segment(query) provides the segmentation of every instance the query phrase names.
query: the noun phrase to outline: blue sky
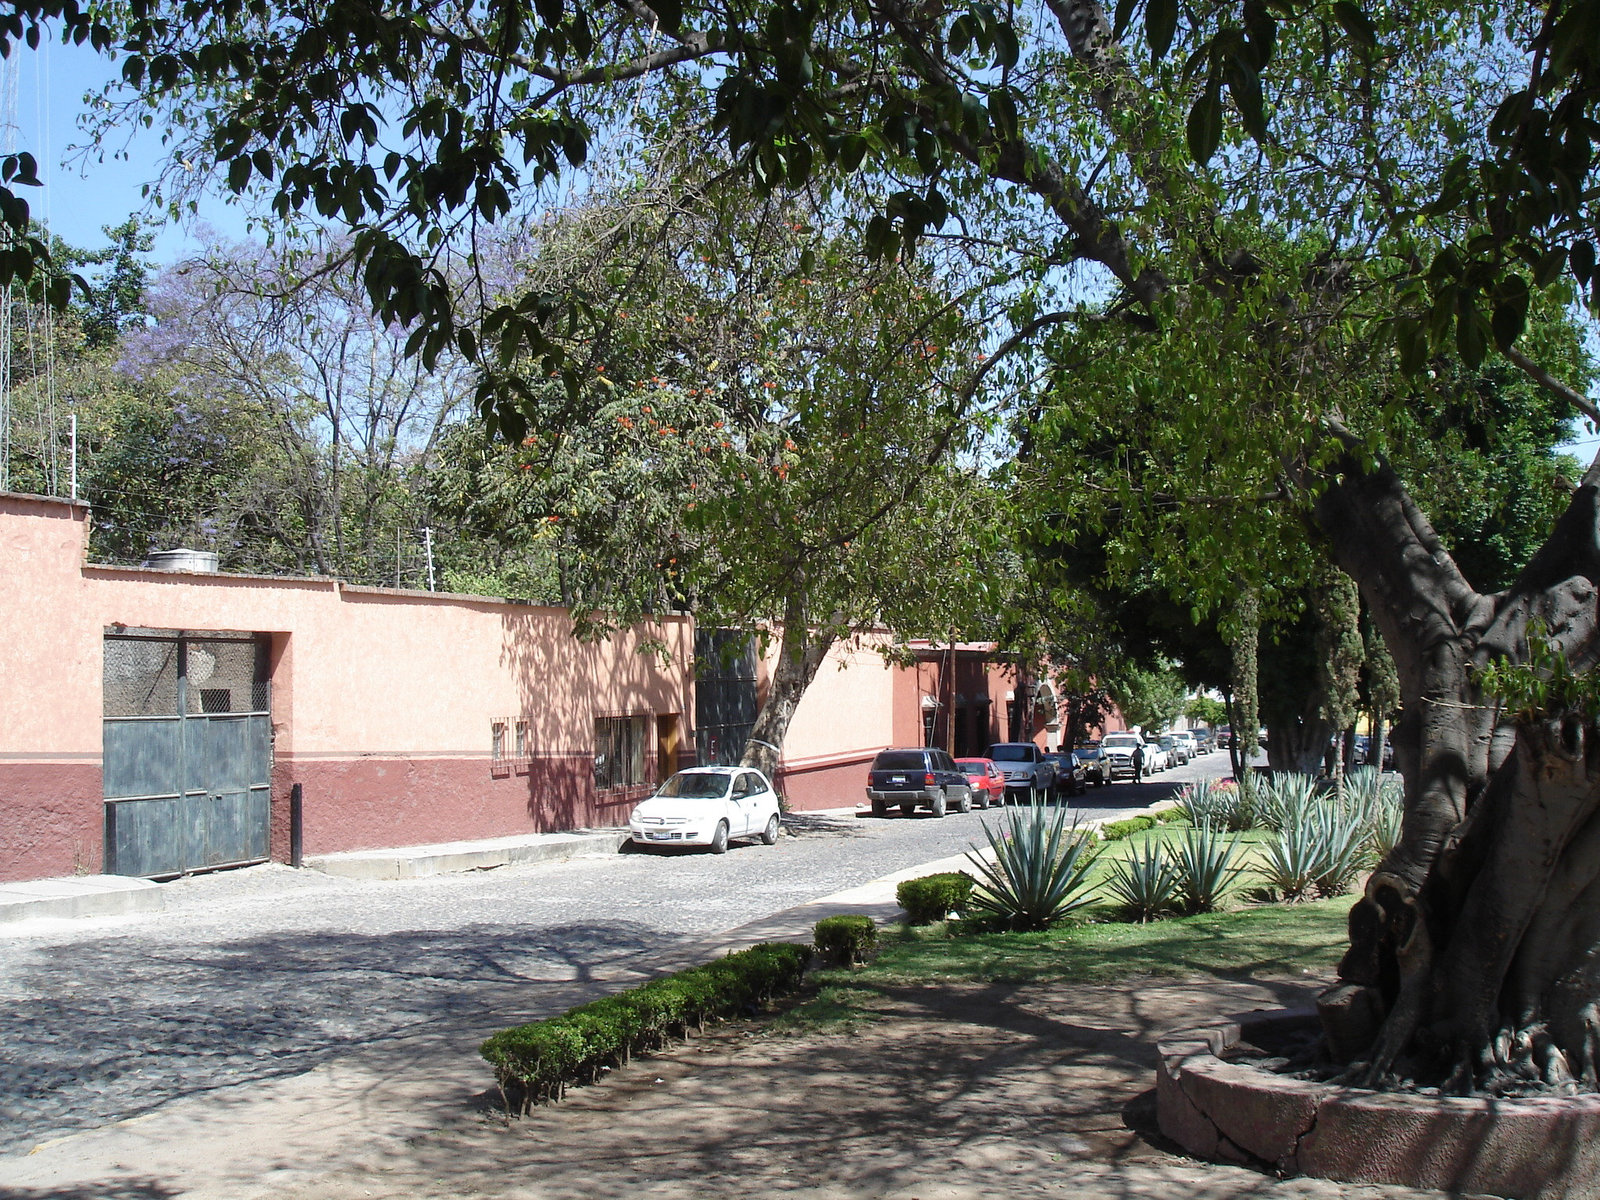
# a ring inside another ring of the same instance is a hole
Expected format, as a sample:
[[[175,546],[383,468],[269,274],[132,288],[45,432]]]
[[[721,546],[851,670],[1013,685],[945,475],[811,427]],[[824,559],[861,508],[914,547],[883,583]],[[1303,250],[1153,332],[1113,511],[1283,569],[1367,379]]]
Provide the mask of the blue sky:
[[[43,189],[19,189],[37,218],[70,243],[91,249],[104,244],[101,227],[117,224],[145,205],[140,188],[154,177],[161,150],[155,131],[140,131],[127,146],[125,160],[107,153],[101,162],[96,155],[62,166],[72,147],[85,145],[89,140],[77,123],[85,108],[82,98],[116,76],[117,65],[85,48],[50,43],[36,52],[13,53],[17,71],[17,148],[32,152],[39,162]],[[231,236],[244,236],[244,214],[237,208],[215,200],[202,206],[200,219]],[[173,261],[193,244],[191,231],[172,224],[159,233],[154,255],[161,261]]]

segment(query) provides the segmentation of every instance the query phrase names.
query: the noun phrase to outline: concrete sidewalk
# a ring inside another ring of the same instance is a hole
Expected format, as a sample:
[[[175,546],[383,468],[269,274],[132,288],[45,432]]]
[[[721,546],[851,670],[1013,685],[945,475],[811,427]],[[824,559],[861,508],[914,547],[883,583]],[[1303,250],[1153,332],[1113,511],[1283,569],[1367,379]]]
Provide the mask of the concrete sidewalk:
[[[627,837],[625,829],[601,829],[369,850],[308,857],[303,867],[337,877],[365,880],[417,879],[445,873],[490,869],[515,863],[552,862],[578,857],[614,855]],[[0,924],[33,919],[66,919],[116,916],[162,911],[167,903],[162,883],[127,876],[87,875],[0,884]]]

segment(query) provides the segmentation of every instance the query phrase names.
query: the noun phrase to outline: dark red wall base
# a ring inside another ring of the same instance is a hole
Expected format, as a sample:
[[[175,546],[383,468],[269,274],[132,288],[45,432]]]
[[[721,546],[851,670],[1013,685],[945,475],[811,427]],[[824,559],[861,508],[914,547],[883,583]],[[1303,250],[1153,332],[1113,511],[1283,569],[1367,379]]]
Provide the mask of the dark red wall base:
[[[0,763],[0,881],[16,881],[101,872],[104,838],[104,810],[101,768],[95,763]]]
[[[816,765],[784,766],[779,769],[777,782],[792,811],[811,811],[856,806],[865,802],[865,790],[870,764],[875,752],[868,750],[860,754],[831,759]]]
[[[287,861],[290,787],[298,781],[303,787],[304,853],[310,855],[623,825],[647,787],[597,794],[593,786],[593,756],[575,753],[494,769],[486,759],[411,758],[407,759],[282,760],[274,768],[273,858]]]

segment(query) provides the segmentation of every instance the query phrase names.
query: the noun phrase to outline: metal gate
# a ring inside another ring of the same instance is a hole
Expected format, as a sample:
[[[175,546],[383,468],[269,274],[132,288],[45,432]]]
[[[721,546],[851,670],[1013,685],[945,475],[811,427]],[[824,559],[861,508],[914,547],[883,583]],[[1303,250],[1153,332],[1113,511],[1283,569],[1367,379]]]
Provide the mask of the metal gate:
[[[758,712],[757,665],[754,637],[742,630],[697,630],[695,636],[695,674],[696,696],[695,731],[699,765],[739,763]]]
[[[271,743],[267,642],[258,634],[158,630],[122,630],[106,633],[104,645],[103,769],[106,873],[147,877],[168,877],[195,871],[265,861],[269,854]]]

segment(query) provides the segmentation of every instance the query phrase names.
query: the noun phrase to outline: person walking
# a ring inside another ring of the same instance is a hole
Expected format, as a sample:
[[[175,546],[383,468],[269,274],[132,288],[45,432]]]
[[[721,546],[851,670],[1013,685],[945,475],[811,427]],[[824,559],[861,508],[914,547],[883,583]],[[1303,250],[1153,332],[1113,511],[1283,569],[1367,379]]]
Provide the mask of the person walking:
[[[1139,783],[1142,779],[1145,757],[1142,743],[1135,746],[1131,757],[1134,773],[1134,782]]]

